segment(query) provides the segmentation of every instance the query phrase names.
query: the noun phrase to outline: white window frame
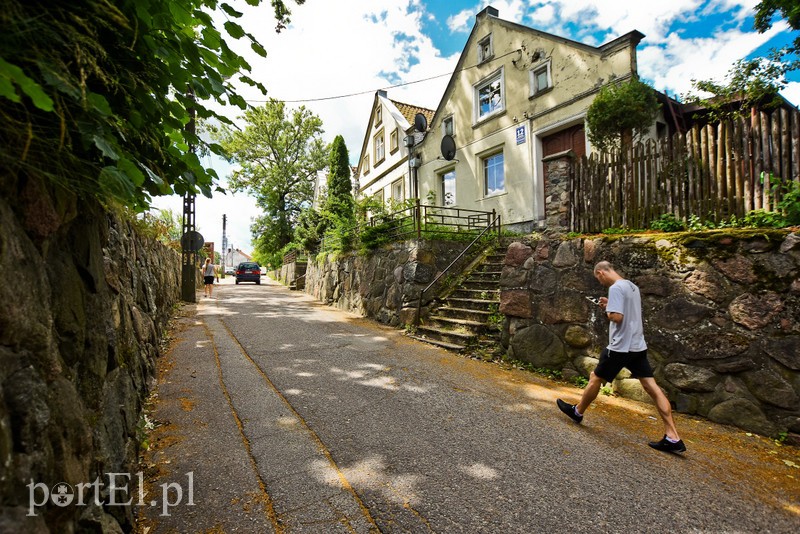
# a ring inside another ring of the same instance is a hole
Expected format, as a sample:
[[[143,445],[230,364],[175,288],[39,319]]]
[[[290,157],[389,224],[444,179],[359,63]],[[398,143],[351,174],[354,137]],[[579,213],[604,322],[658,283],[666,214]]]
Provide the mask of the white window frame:
[[[454,116],[450,115],[442,120],[442,136],[449,135],[452,137],[455,137],[455,131]]]
[[[480,157],[480,165],[483,184],[483,189],[484,197],[492,197],[506,193],[505,172],[505,162],[504,151],[502,148],[489,152]],[[489,160],[501,155],[502,159],[502,165],[501,169],[502,171],[503,185],[502,189],[491,192],[489,191],[488,174],[489,169],[488,164]]]
[[[456,186],[455,182],[456,178],[456,168],[452,167],[439,173],[439,177],[441,198],[441,206],[455,206],[457,201],[456,194]],[[451,174],[453,175],[453,183],[452,200],[448,203],[446,194],[447,194],[445,183],[446,177]]]
[[[536,65],[529,70],[530,90],[530,95],[534,96],[552,89],[553,85],[551,69],[551,61],[547,60]],[[537,74],[543,70],[546,70],[547,86],[543,88],[538,87],[537,83],[538,79]]]
[[[485,37],[478,42],[478,63],[482,63],[488,61],[494,57],[493,45],[493,40],[491,33]]]
[[[476,124],[504,112],[505,110],[505,93],[504,70],[502,67],[473,86],[474,114]],[[481,115],[480,95],[482,90],[496,82],[499,80],[500,101],[499,106],[483,115]]]
[[[386,153],[385,146],[385,132],[382,128],[374,137],[373,140],[373,147],[374,163],[376,167],[378,165],[385,160]]]
[[[391,190],[391,198],[396,202],[402,202],[404,199],[404,180],[401,178],[392,183]]]

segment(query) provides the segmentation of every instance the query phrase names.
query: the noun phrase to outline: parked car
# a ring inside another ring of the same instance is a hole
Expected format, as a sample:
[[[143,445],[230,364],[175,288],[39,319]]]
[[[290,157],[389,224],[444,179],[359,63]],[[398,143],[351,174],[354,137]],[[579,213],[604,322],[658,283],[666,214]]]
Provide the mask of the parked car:
[[[259,264],[255,262],[242,262],[237,266],[235,274],[236,278],[236,285],[243,281],[255,282],[256,284],[260,285],[261,281],[261,270]]]

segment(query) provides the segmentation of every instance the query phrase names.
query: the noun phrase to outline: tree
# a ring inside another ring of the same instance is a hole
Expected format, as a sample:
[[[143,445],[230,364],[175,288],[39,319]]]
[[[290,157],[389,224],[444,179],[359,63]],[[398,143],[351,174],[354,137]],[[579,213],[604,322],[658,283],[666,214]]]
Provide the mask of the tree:
[[[311,204],[317,172],[325,166],[325,146],[321,138],[323,132],[321,119],[303,107],[289,111],[283,102],[270,99],[264,106],[248,109],[244,115],[245,128],[240,131],[224,124],[215,134],[229,156],[229,160],[239,166],[231,175],[229,184],[233,191],[246,191],[254,196],[257,204],[264,212],[251,227],[256,244],[256,252],[264,256],[274,254],[292,241],[294,224],[303,208]]]
[[[331,145],[329,159],[329,172],[327,182],[327,201],[332,212],[337,215],[352,218],[353,202],[351,175],[348,151],[344,139],[341,135],[337,135]]]
[[[705,108],[710,121],[724,120],[734,116],[749,114],[752,107],[767,109],[778,107],[783,101],[779,93],[787,84],[786,74],[790,65],[780,60],[780,52],[774,52],[767,58],[739,59],[728,72],[724,81],[706,80],[691,80],[694,91],[682,96],[684,101],[699,104]],[[702,96],[695,91],[701,91]]]
[[[0,166],[21,180],[29,176],[43,177],[69,191],[103,200],[115,199],[141,212],[148,206],[152,195],[199,193],[210,197],[217,177],[213,169],[205,169],[191,149],[203,143],[189,126],[192,116],[230,121],[205,105],[206,101],[248,107],[231,83],[234,79],[266,91],[264,86],[247,76],[251,65],[230,49],[223,36],[249,40],[253,51],[265,57],[265,49],[234,20],[244,15],[227,4],[212,0],[78,0],[67,2],[49,2],[41,0],[3,0],[0,10],[0,142]],[[289,22],[289,12],[282,0],[271,0],[279,29]],[[220,8],[228,20],[218,29],[209,13]],[[208,149],[221,155],[221,147],[211,144]],[[249,5],[258,5],[262,0],[246,0]]]
[[[774,15],[779,11],[781,16],[785,20],[794,31],[800,29],[800,4],[795,0],[763,0],[755,6],[755,15],[754,26],[761,34],[772,28]],[[800,35],[798,35],[791,46],[784,49],[783,53],[787,54],[792,53],[796,55],[800,55]],[[793,68],[797,68],[796,64]]]
[[[631,79],[628,83],[608,84],[601,89],[588,109],[586,120],[589,140],[594,147],[601,151],[620,149],[626,136],[631,136],[635,139],[646,133],[653,124],[660,106],[656,98],[653,88],[637,79]]]

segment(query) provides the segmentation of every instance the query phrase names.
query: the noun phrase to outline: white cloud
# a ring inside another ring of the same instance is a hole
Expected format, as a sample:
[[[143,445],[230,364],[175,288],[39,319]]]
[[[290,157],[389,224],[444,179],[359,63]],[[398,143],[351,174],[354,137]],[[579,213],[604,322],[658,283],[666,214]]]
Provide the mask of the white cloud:
[[[456,33],[460,32],[463,33],[470,33],[472,26],[472,21],[474,16],[477,12],[470,9],[468,10],[464,10],[447,18],[447,25],[451,32]]]
[[[800,82],[789,82],[786,87],[782,92],[781,90],[781,95],[785,98],[790,102],[796,105],[800,100]]]
[[[668,90],[672,95],[685,93],[691,90],[691,79],[704,80],[723,80],[729,70],[737,60],[747,56],[782,30],[781,25],[777,25],[763,34],[735,30],[716,33],[712,36],[705,38],[682,39],[677,33],[671,33],[663,44],[651,46],[646,45],[638,52],[639,64],[639,72],[643,78],[652,81],[655,88],[661,90]]]

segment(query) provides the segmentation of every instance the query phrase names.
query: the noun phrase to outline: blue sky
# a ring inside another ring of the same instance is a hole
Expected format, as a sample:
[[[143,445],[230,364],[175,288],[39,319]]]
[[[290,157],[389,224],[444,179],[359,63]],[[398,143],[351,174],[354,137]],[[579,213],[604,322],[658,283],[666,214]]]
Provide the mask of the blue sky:
[[[322,118],[326,141],[343,134],[353,163],[358,159],[375,90],[386,89],[391,99],[435,109],[474,24],[476,14],[488,5],[498,9],[500,18],[595,46],[637,29],[645,35],[637,50],[639,75],[657,89],[677,96],[691,90],[691,79],[721,79],[737,59],[766,54],[770,48],[786,45],[796,36],[780,21],[766,35],[753,31],[754,0],[672,0],[668,2],[616,0],[506,0],[489,2],[458,0],[436,1],[414,0],[307,0],[301,7],[288,0],[293,13],[290,27],[276,35],[269,3],[253,9],[242,0],[228,0],[235,8],[247,14],[239,22],[265,46],[269,55],[263,59],[251,53],[245,43],[230,43],[247,58],[253,68],[251,76],[268,87],[268,96],[287,101],[290,107],[304,106]],[[222,213],[228,214],[228,236],[236,246],[250,252],[250,219],[259,213],[252,199],[241,193],[197,200],[197,226],[206,239],[220,243]],[[800,75],[794,74],[784,94],[794,104],[800,103]],[[255,106],[266,98],[245,86],[241,93]],[[181,211],[180,198],[160,199],[155,205]],[[231,170],[219,160],[207,161],[223,177]],[[224,22],[223,16],[217,13],[218,27]],[[241,113],[232,109],[231,118]]]

